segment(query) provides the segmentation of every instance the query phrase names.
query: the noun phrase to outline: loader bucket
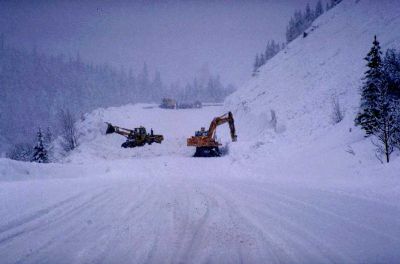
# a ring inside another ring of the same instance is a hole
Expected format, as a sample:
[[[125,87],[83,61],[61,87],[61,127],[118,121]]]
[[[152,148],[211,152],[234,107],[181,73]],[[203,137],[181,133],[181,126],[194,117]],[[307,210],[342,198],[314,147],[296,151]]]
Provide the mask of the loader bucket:
[[[110,134],[115,132],[115,130],[114,126],[113,126],[109,123],[107,123],[108,126],[107,127],[106,134]]]

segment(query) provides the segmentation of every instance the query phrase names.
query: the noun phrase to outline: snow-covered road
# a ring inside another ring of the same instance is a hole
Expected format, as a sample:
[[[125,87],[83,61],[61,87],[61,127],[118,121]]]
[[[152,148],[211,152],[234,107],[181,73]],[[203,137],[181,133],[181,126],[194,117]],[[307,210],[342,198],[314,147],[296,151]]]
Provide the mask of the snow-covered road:
[[[228,158],[221,163],[214,160],[174,159],[163,159],[159,158],[143,164],[142,173],[134,173],[139,161],[127,166],[133,172],[118,172],[111,177],[103,176],[91,178],[64,179],[18,183],[2,184],[1,193],[19,192],[18,203],[9,204],[19,216],[8,221],[0,221],[0,257],[3,263],[230,263],[328,263],[332,262],[347,263],[372,262],[389,263],[399,258],[400,210],[394,206],[342,194],[299,186],[283,186],[278,183],[254,181],[236,177],[234,168],[227,166]],[[27,203],[34,209],[27,212],[21,212],[17,209]],[[152,163],[164,163],[164,169],[153,170]],[[192,170],[202,170],[201,176]]]
[[[322,182],[301,178],[293,181],[284,171],[264,166],[254,159],[239,159],[241,155],[229,155],[221,158],[197,159],[188,156],[185,147],[171,155],[160,145],[147,147],[141,151],[154,147],[159,155],[138,157],[136,152],[129,152],[133,157],[119,157],[125,153],[117,144],[113,153],[115,139],[101,135],[102,148],[108,148],[106,141],[113,145],[103,160],[89,159],[89,149],[96,149],[100,139],[95,139],[72,158],[85,157],[81,164],[73,162],[63,164],[37,165],[0,160],[1,176],[11,172],[20,177],[20,181],[0,181],[0,263],[394,263],[400,261],[400,207],[393,202],[368,197],[337,185],[332,188]],[[196,129],[189,126],[177,133],[177,138],[184,137],[185,130]],[[207,112],[209,117],[222,109],[215,109]],[[172,132],[159,124],[168,134]],[[165,111],[165,118],[172,114]],[[187,110],[186,115],[194,115]]]

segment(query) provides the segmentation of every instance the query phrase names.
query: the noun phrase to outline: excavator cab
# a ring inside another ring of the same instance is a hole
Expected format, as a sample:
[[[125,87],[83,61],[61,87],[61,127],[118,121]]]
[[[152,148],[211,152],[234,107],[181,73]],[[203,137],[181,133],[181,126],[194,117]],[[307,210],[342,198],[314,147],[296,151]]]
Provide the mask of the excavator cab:
[[[195,132],[195,136],[199,136],[197,137],[202,136],[207,136],[208,133],[205,129],[205,127],[201,127],[201,128],[200,130]]]
[[[135,128],[134,131],[134,135],[144,136],[147,135],[146,130],[144,127],[137,127],[139,128]]]

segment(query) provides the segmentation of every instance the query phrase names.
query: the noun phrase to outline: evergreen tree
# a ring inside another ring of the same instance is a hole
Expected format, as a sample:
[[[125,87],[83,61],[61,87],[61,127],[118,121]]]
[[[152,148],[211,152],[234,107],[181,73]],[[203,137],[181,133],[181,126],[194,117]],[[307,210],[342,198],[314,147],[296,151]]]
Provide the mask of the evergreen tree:
[[[4,50],[5,46],[5,38],[4,33],[1,33],[0,38],[0,51]]]
[[[152,100],[155,102],[157,102],[161,100],[162,97],[163,99],[163,86],[161,78],[161,75],[159,71],[156,71],[154,78],[151,84],[152,96]]]
[[[355,121],[356,125],[360,125],[366,132],[366,136],[373,134],[376,127],[376,117],[379,111],[376,104],[376,99],[378,95],[380,87],[382,86],[382,82],[383,74],[382,69],[381,48],[375,35],[373,43],[373,46],[365,58],[367,65],[368,69],[365,73],[364,79],[364,83],[361,89],[361,99],[360,110],[357,116]]]
[[[258,69],[260,66],[260,59],[258,54],[256,54],[255,63],[254,61],[253,68],[253,76],[257,73]]]
[[[397,99],[400,99],[400,53],[396,52],[396,50],[392,49],[390,49],[386,51],[385,56],[383,62],[383,67],[386,81],[388,82],[389,88],[389,94]]]
[[[292,16],[291,19],[290,18],[289,23],[286,29],[286,42],[289,43],[293,40],[295,39],[295,35],[294,20]]]
[[[394,140],[396,145],[400,150],[400,53],[393,49],[389,49],[386,53],[383,62],[383,67],[385,76],[385,80],[387,84],[388,88],[388,95],[390,102],[390,109],[393,111],[394,119],[393,125],[395,125],[395,131]]]
[[[377,140],[374,144],[380,154],[384,154],[388,163],[396,141],[396,137],[399,133],[398,114],[398,102],[390,95],[389,84],[385,75],[381,55],[381,49],[376,37],[375,35],[372,47],[365,59],[367,63],[368,70],[365,72],[364,81],[361,92],[361,100],[360,109],[355,120],[356,125],[360,125],[366,133],[366,136],[375,136]]]
[[[266,58],[264,54],[262,52],[260,55],[260,60],[259,65],[260,63],[259,67],[260,67],[266,63]]]
[[[321,0],[319,0],[316,5],[314,13],[315,17],[316,18],[323,14],[324,12],[324,11]]]
[[[331,8],[335,6],[341,2],[343,0],[331,0]]]
[[[305,12],[304,16],[303,20],[304,18],[304,30],[308,28],[312,23],[314,20],[314,14],[310,7],[309,3],[307,3]]]
[[[40,129],[39,130],[37,134],[37,143],[34,149],[32,160],[32,162],[44,163],[48,163],[48,158],[47,151],[44,145],[43,139],[43,135]]]
[[[139,82],[138,84],[139,86],[138,88],[142,96],[141,100],[145,102],[149,102],[152,92],[150,86],[149,75],[147,65],[147,63],[144,63],[141,74],[140,74],[138,78]]]
[[[303,14],[300,10],[299,10],[294,13],[294,17],[295,25],[294,24],[295,30],[294,29],[295,34],[295,38],[296,38],[303,33],[303,32],[306,28],[307,27],[305,21]]]

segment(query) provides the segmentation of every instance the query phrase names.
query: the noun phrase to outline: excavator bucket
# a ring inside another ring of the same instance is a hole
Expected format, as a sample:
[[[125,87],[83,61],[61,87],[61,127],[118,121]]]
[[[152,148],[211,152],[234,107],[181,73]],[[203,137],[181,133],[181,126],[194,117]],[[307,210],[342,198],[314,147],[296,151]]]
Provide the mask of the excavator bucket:
[[[107,123],[107,127],[106,134],[110,134],[115,132],[115,128],[114,127],[111,123]]]

